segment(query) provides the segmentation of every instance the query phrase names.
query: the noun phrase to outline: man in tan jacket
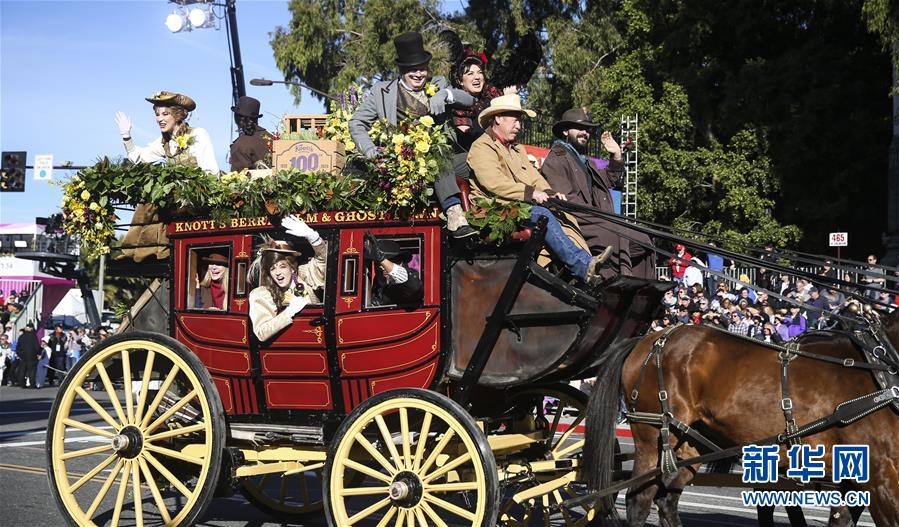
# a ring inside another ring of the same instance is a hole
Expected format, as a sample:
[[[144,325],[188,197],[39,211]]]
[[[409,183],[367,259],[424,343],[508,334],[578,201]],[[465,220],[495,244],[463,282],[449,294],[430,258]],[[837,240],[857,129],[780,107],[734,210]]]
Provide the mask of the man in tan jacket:
[[[611,247],[607,247],[598,255],[594,257],[586,250],[587,245],[577,229],[576,220],[564,215],[565,227],[552,212],[540,205],[551,198],[564,200],[565,196],[554,191],[541,175],[531,164],[523,148],[515,142],[524,115],[535,117],[535,111],[522,109],[518,94],[512,94],[493,98],[490,106],[478,115],[479,122],[486,132],[472,144],[468,157],[468,162],[474,176],[472,180],[473,196],[494,197],[504,200],[535,202],[531,210],[531,221],[536,222],[541,215],[548,219],[546,242],[550,249],[573,274],[592,286],[599,282],[598,270],[611,254]]]

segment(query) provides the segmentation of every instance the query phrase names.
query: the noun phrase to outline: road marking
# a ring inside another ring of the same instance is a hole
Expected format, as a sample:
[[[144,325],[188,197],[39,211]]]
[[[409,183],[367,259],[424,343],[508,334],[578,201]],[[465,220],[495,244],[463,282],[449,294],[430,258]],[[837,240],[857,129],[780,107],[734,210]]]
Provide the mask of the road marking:
[[[85,442],[108,442],[110,439],[95,435],[88,436],[68,438],[64,440],[64,443]],[[7,447],[21,447],[39,445],[43,445],[47,442],[43,440],[39,441],[28,441],[12,443],[0,443],[0,448]]]

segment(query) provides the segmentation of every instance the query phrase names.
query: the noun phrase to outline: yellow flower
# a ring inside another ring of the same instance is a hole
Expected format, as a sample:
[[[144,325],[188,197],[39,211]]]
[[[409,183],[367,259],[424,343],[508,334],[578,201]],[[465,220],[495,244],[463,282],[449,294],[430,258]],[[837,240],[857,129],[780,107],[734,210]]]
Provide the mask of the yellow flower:
[[[427,142],[423,141],[420,141],[415,143],[415,149],[417,152],[424,153],[428,152],[430,148],[430,146]]]
[[[183,149],[186,148],[193,143],[194,138],[187,134],[181,134],[183,135],[176,136],[175,140],[179,147]]]
[[[353,141],[349,140],[350,141],[345,141],[344,143],[346,150],[351,151],[355,149],[356,147],[355,143]]]
[[[90,193],[86,190],[85,190],[81,192],[80,196],[82,200],[87,201],[89,198],[90,200]]]
[[[91,202],[89,206],[90,210],[95,211],[99,210],[100,207],[99,206],[96,202]]]
[[[426,127],[431,128],[434,124],[434,119],[429,115],[425,115],[425,116],[420,117],[419,122]]]
[[[438,91],[438,87],[433,83],[427,83],[425,86],[425,93],[430,97],[434,96]]]
[[[395,145],[402,145],[406,138],[407,137],[403,134],[394,134],[392,137],[392,143]]]

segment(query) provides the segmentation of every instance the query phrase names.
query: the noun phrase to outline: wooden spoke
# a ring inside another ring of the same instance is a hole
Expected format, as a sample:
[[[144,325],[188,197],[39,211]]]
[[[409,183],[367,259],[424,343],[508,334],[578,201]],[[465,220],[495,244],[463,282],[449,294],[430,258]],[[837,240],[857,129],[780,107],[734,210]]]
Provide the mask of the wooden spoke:
[[[421,467],[421,463],[423,459],[425,445],[427,442],[432,416],[431,412],[426,412],[422,423],[422,427],[418,437],[412,470],[417,473]]]
[[[96,368],[100,376],[108,397],[115,410],[118,417],[121,423],[126,423],[126,418],[119,399],[105,367],[102,362],[98,362]]]
[[[350,459],[344,460],[344,465],[347,467],[369,476],[373,478],[389,484],[392,482],[391,478],[367,466],[361,464]]]
[[[109,444],[99,446],[90,448],[71,451],[63,454],[59,456],[59,460],[67,460],[80,457],[97,454],[104,452],[111,449],[113,447]]]
[[[198,424],[185,427],[181,427],[145,437],[145,442],[152,442],[188,434],[205,430],[207,424],[203,423]]]
[[[391,507],[385,515],[377,525],[377,527],[386,527],[390,521],[392,519],[393,515],[397,513],[397,507]]]
[[[285,501],[287,490],[288,478],[282,477],[280,482],[279,495],[279,503],[283,505]]]
[[[132,481],[132,490],[134,506],[136,526],[139,527],[143,527],[143,515],[142,496],[140,486],[139,466],[137,462],[132,461],[131,465]]]
[[[80,489],[84,484],[92,479],[103,470],[115,461],[122,458],[120,458],[114,454],[109,456],[69,487],[69,492],[73,493]]]
[[[471,460],[471,454],[469,451],[464,454],[456,457],[451,461],[437,470],[423,478],[423,483],[427,484],[431,481],[438,478],[453,469]]]
[[[434,505],[447,511],[457,516],[470,521],[475,519],[475,514],[472,512],[467,510],[429,494],[425,492],[423,499]]]
[[[564,410],[564,403],[562,399],[556,399],[556,410],[551,424],[549,429],[550,435],[549,434],[550,440],[554,437]],[[541,398],[540,408],[542,408],[543,401]]]
[[[555,452],[556,458],[561,458],[565,456],[570,453],[583,448],[584,442],[583,438],[580,440],[576,441],[570,445]]]
[[[152,402],[147,408],[142,421],[141,420],[140,428],[145,429],[148,423],[149,423],[167,391],[177,376],[180,371],[179,365],[175,364],[167,375],[156,396]]]
[[[142,458],[138,458],[139,467],[141,472],[142,472],[147,485],[150,489],[153,498],[165,525],[169,525],[171,522],[171,517],[151,473],[146,461]]]
[[[143,430],[145,434],[149,434],[167,420],[184,406],[197,396],[198,392],[194,389],[192,390],[178,401],[155,421]]]
[[[562,435],[559,440],[555,442],[551,448],[551,452],[556,452],[557,449],[562,446],[565,442],[585,418],[583,415],[578,417]]]
[[[406,517],[407,521],[407,526],[405,527],[415,527],[415,516],[414,509],[411,509],[407,511]]]
[[[68,418],[63,420],[63,424],[70,427],[77,428],[83,431],[99,436],[111,439],[115,435],[112,433],[85,423]]]
[[[428,527],[427,521],[424,515],[423,509],[420,507],[416,507],[414,510],[417,523],[419,527]]]
[[[153,366],[155,358],[155,352],[151,350],[148,353],[145,365],[143,379],[142,377],[141,387],[137,404],[135,419],[135,423],[139,423],[142,418],[142,413],[144,405],[145,405],[153,370]]]
[[[405,470],[411,469],[412,465],[412,460],[410,443],[409,432],[408,410],[405,408],[400,408],[399,412],[400,416],[401,438],[403,454],[402,461]]]
[[[389,492],[389,487],[375,487],[365,486],[367,487],[346,488],[341,490],[340,494],[343,496],[361,496],[365,495],[388,494]]]
[[[386,445],[395,463],[394,464],[398,470],[404,470],[404,464],[394,444],[392,436],[387,427],[386,423],[381,415],[377,415],[375,418],[377,425],[380,430],[382,438]]]
[[[356,435],[355,440],[365,448],[365,449],[372,457],[376,461],[393,477],[397,472],[396,467],[387,460],[361,433]]]
[[[425,485],[425,491],[430,493],[453,492],[475,490],[479,488],[478,482],[473,481],[471,482],[463,482],[439,484],[431,484]]]
[[[420,474],[425,474],[431,466],[437,459],[454,435],[454,429],[448,429],[428,457],[418,472]]]
[[[419,506],[425,513],[434,523],[438,527],[448,527],[446,523],[441,519],[429,504],[425,501],[420,501]]]
[[[130,461],[124,463],[124,469],[123,476],[120,481],[119,488],[117,495],[112,519],[111,523],[111,527],[117,527],[124,502],[127,486],[129,478],[126,476],[129,472],[130,468]],[[123,461],[121,458],[119,462]]]
[[[124,348],[121,353],[122,359],[122,364],[124,391],[126,404],[127,422],[130,424],[134,424],[134,404],[132,391],[130,360],[129,348]],[[137,479],[137,466],[133,466],[133,473]]]
[[[394,527],[403,527],[403,523],[404,523],[407,512],[407,509],[399,508],[397,514],[397,518],[395,522]]]
[[[193,493],[177,478],[149,452],[144,451],[142,456],[161,474],[183,495],[188,499],[192,498]]]
[[[119,461],[104,482],[100,490],[95,497],[89,508],[85,513],[86,518],[91,518],[103,500],[114,482],[120,471],[124,460],[120,458]],[[127,480],[127,473],[123,473],[123,478]]]
[[[391,504],[391,499],[388,497],[379,501],[356,514],[349,519],[348,523],[348,527],[363,519],[368,517],[378,511]]]
[[[149,450],[156,453],[191,463],[201,466],[204,464],[204,459],[187,455],[177,451],[151,444],[144,444],[145,451]]]
[[[80,386],[75,388],[75,390],[78,395],[89,404],[94,411],[115,430],[121,429],[124,423],[116,422],[102,406],[89,394]]]

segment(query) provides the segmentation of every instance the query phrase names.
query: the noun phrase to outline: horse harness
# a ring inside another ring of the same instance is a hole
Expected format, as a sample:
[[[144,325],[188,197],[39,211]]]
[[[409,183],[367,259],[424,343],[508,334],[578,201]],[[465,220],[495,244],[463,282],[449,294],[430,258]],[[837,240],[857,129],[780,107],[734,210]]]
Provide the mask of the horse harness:
[[[780,408],[784,415],[785,427],[782,433],[755,443],[799,445],[802,438],[835,426],[845,426],[890,404],[899,412],[899,355],[879,325],[870,324],[867,331],[858,331],[851,334],[852,340],[863,352],[867,362],[858,362],[851,358],[841,359],[801,350],[799,342],[795,341],[782,345],[758,341],[741,335],[731,335],[777,350],[780,364],[780,387],[781,395]],[[629,399],[625,416],[630,423],[650,424],[660,429],[660,458],[657,470],[664,475],[673,474],[678,468],[701,460],[706,461],[722,459],[735,453],[735,447],[723,449],[684,422],[674,417],[670,410],[669,396],[665,387],[662,356],[669,337],[681,325],[675,325],[668,329],[655,341],[643,362],[636,382]],[[880,387],[878,391],[838,404],[832,414],[800,427],[796,423],[793,413],[794,406],[788,390],[789,364],[799,356],[839,365],[844,367],[871,371]],[[636,412],[635,407],[641,385],[645,377],[647,367],[652,361],[656,365],[661,413]],[[677,461],[669,441],[671,426],[708,449],[712,452],[691,460]]]

